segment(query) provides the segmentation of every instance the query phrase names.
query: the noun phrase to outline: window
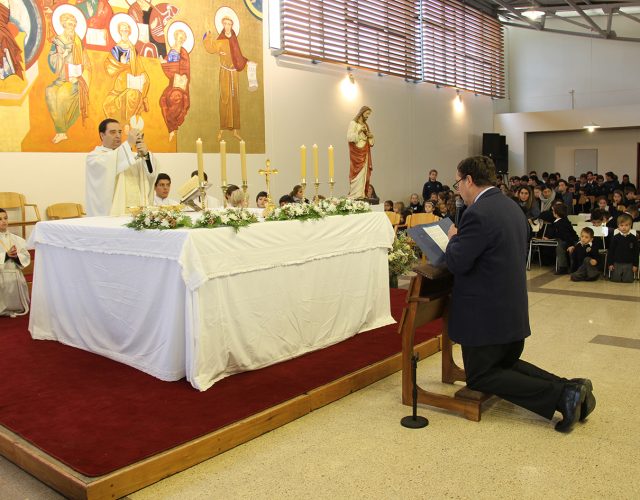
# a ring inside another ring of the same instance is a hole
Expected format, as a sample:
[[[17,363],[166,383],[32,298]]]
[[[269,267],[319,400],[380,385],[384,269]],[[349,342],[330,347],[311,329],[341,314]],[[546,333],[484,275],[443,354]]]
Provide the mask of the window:
[[[282,49],[284,53],[320,61],[339,63],[415,80],[450,86],[494,97],[504,97],[503,36],[501,27],[497,20],[456,0],[281,0]]]

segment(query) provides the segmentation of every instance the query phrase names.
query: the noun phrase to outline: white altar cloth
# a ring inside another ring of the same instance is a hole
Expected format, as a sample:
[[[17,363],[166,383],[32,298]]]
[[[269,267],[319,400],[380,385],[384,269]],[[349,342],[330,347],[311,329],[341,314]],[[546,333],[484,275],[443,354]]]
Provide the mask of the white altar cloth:
[[[29,241],[37,248],[29,329],[34,339],[56,340],[127,364],[163,380],[177,380],[185,376],[194,387],[204,391],[220,379],[238,372],[256,369],[342,341],[354,334],[393,323],[389,305],[387,252],[394,238],[393,231],[384,212],[332,217],[317,221],[258,222],[237,232],[230,228],[137,231],[123,227],[129,217],[102,217],[38,222]]]

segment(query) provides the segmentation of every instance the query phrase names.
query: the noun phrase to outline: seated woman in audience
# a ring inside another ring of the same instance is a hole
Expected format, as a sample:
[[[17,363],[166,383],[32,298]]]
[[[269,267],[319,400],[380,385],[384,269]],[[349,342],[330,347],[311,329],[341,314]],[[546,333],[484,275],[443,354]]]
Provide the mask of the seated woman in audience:
[[[386,200],[384,203],[384,211],[387,212],[393,212],[394,210],[393,211],[394,204],[392,200]]]
[[[407,208],[412,214],[415,213],[422,213],[423,209],[423,207],[421,203],[420,202],[419,197],[417,193],[412,193],[410,197],[410,199],[409,204]]]
[[[380,200],[375,191],[374,185],[370,184],[367,186],[366,193],[366,197],[368,202],[373,205],[378,205]]]
[[[27,313],[29,309],[29,296],[27,284],[21,270],[30,264],[30,255],[26,248],[25,240],[8,231],[8,215],[5,209],[0,208],[0,243],[2,247],[2,256],[0,260],[0,316],[9,316],[13,317]]]
[[[528,220],[536,220],[539,218],[540,214],[539,208],[533,203],[534,199],[532,191],[529,186],[521,186],[517,192],[517,196],[516,201],[523,211]]]

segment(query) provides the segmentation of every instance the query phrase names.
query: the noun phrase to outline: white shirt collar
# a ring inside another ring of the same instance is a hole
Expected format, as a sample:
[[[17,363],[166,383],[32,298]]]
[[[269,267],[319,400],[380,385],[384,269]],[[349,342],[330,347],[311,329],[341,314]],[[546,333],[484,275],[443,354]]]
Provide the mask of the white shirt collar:
[[[475,204],[481,196],[493,187],[494,186],[489,186],[483,190],[475,197],[474,202]]]

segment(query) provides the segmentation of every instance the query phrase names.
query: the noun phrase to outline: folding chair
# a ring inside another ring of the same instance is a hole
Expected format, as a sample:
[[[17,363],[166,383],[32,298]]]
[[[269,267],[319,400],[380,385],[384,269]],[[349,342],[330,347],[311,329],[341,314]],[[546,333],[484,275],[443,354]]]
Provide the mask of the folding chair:
[[[539,265],[542,266],[541,252],[540,249],[542,247],[551,247],[556,248],[558,245],[558,241],[554,239],[543,239],[548,225],[545,222],[542,234],[540,238],[533,238],[530,240],[529,249],[527,260],[527,270],[530,270],[532,255],[533,251],[536,250],[538,255]],[[557,256],[555,262],[555,271],[557,272],[558,268],[557,261]]]

